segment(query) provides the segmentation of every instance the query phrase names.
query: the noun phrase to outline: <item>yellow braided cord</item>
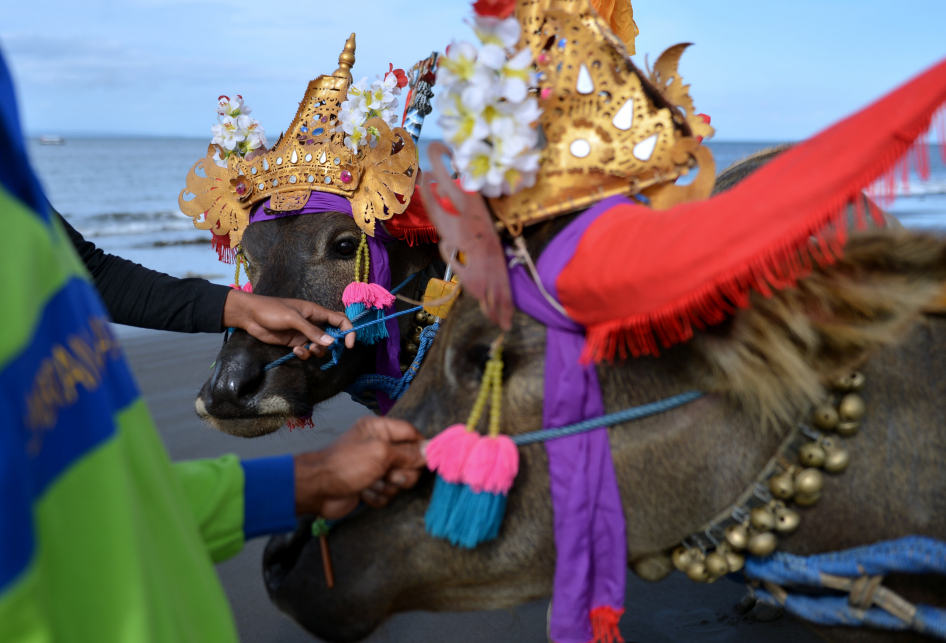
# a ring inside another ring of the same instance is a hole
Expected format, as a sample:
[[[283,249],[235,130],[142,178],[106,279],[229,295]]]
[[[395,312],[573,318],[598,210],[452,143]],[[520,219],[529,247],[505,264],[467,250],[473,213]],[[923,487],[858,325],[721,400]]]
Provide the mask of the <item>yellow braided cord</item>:
[[[492,396],[489,419],[488,432],[491,437],[499,436],[500,430],[502,387],[502,374],[504,365],[500,358],[501,354],[501,346],[493,358],[495,365],[493,372],[492,391]]]
[[[479,392],[466,424],[467,431],[476,431],[481,416],[488,398],[491,387],[492,377],[492,373],[494,366],[491,359],[486,365]]]
[[[369,263],[370,257],[367,245],[366,237],[365,233],[362,233],[359,245],[356,251],[355,278],[353,281],[367,283],[368,281],[369,269]],[[362,280],[362,265],[364,265],[364,277]],[[364,254],[364,260],[361,258]]]
[[[501,411],[502,379],[503,363],[501,359],[501,344],[495,348],[493,353],[486,364],[479,392],[466,424],[467,431],[475,431],[487,403],[490,402],[488,429],[489,435],[494,437],[499,434]]]
[[[240,275],[242,254],[242,250],[238,250],[235,261],[235,269],[234,282],[237,288],[240,288]]]

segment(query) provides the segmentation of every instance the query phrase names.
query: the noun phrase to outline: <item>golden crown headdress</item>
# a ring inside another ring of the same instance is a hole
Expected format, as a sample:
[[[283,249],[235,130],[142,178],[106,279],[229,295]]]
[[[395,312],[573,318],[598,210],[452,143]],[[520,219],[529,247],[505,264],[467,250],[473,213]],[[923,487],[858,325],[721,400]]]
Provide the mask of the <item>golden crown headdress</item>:
[[[217,235],[229,235],[231,249],[239,244],[254,207],[269,198],[271,211],[291,211],[301,209],[313,191],[335,194],[350,199],[355,221],[366,234],[373,236],[376,220],[386,220],[406,209],[415,186],[418,158],[415,145],[409,133],[401,127],[392,128],[380,118],[371,119],[364,125],[378,132],[376,145],[360,147],[356,154],[346,147],[344,132],[336,132],[341,108],[352,82],[351,69],[355,61],[355,34],[351,34],[339,58],[339,68],[331,75],[322,75],[309,83],[305,95],[289,128],[272,149],[248,160],[237,155],[230,155],[225,168],[216,165],[213,158],[218,149],[211,143],[206,157],[197,162],[188,173],[186,187],[178,197],[181,211],[192,217],[197,228],[210,230]]]
[[[542,115],[537,123],[544,137],[540,165],[534,186],[488,200],[493,212],[514,235],[527,225],[579,209],[615,194],[645,194],[655,208],[662,209],[674,203],[708,196],[714,184],[715,165],[710,150],[700,145],[697,137],[708,138],[714,131],[696,111],[676,67],[686,44],[673,47],[660,56],[648,78],[630,60],[625,46],[593,8],[590,0],[517,0],[516,16],[522,28],[518,48],[529,47],[537,66],[536,85]],[[699,178],[688,186],[674,186],[673,181],[699,167]]]

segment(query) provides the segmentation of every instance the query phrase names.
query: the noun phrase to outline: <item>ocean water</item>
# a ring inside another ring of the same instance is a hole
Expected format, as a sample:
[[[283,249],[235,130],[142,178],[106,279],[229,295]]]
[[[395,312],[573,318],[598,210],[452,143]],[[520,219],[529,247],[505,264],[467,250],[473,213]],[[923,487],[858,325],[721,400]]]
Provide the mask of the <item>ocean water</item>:
[[[178,277],[200,276],[222,285],[233,282],[233,267],[219,262],[209,243],[209,232],[195,229],[190,218],[180,212],[177,203],[188,171],[206,152],[209,141],[205,139],[111,138],[73,138],[58,146],[40,145],[36,139],[28,142],[29,153],[52,204],[84,235],[106,251]],[[938,148],[930,149],[931,179],[922,183],[915,177],[897,188],[898,197],[889,209],[908,227],[946,232],[946,168]],[[710,142],[719,172],[740,159],[778,143]],[[422,168],[426,163],[426,145],[421,141]]]

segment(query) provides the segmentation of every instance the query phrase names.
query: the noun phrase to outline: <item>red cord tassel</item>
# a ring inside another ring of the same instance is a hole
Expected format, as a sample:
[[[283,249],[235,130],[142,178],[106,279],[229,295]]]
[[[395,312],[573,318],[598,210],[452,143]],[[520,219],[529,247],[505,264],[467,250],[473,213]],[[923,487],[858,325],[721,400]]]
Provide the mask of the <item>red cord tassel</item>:
[[[624,609],[617,610],[609,606],[601,606],[591,610],[590,615],[593,634],[592,643],[625,643],[620,633],[618,626],[620,619],[624,613]]]
[[[288,420],[286,426],[289,428],[290,432],[295,429],[314,428],[314,424],[310,416],[305,418],[292,418]]]

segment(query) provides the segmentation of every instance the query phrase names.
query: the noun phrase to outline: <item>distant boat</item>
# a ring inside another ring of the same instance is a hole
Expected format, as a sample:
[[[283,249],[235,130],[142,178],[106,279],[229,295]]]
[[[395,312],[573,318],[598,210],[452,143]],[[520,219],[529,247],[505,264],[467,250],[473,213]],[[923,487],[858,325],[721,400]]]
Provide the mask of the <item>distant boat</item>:
[[[64,140],[61,136],[53,135],[49,135],[47,136],[40,136],[38,140],[40,145],[62,145],[66,142]]]

